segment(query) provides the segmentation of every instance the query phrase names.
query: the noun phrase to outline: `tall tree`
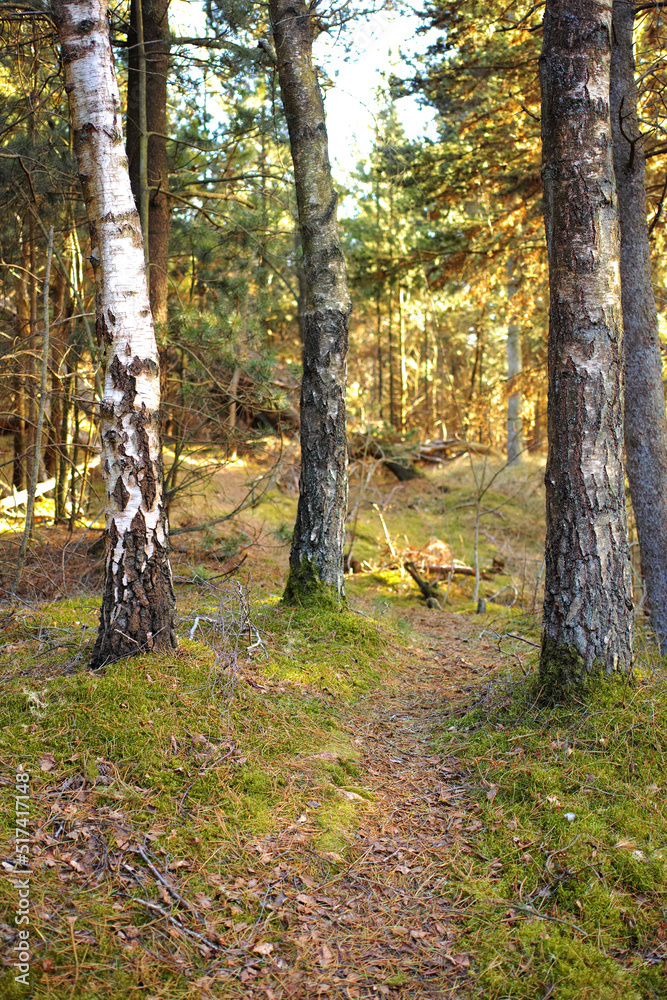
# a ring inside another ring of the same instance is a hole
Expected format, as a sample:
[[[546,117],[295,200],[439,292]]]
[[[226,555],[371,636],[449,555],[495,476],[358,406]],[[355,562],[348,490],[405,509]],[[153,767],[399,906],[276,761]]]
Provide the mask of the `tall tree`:
[[[547,515],[545,594],[540,672],[544,684],[555,697],[573,688],[584,688],[594,673],[628,672],[631,666],[633,617],[625,503],[623,458],[622,321],[619,264],[619,232],[612,156],[609,99],[612,0],[547,0],[541,60],[543,177],[550,282],[548,456],[546,473]]]
[[[345,396],[350,304],[344,258],[340,245],[337,226],[337,195],[332,182],[323,101],[312,59],[314,17],[304,0],[270,0],[269,8],[274,39],[282,100],[289,132],[294,169],[307,295],[303,317],[303,373],[301,391],[301,466],[300,493],[285,598],[289,602],[339,604],[344,597],[343,578],[343,556],[347,499],[347,457]]]
[[[60,38],[76,156],[83,187],[91,239],[91,259],[96,279],[98,336],[107,353],[106,379],[101,414],[102,465],[107,493],[106,521],[108,537],[101,623],[90,666],[98,667],[118,658],[152,650],[170,650],[176,646],[174,627],[174,596],[169,558],[168,523],[162,500],[162,468],[159,429],[160,392],[158,355],[148,296],[141,231],[131,189],[123,143],[119,96],[110,44],[107,0],[53,0],[52,9]]]
[[[640,550],[641,563],[651,623],[659,639],[661,651],[667,654],[667,425],[657,313],[651,271],[645,188],[645,159],[638,120],[633,35],[635,3],[627,0],[613,0],[613,37],[610,92],[615,176],[617,185],[621,240],[620,264],[625,350],[625,439],[627,470]]]
[[[170,218],[170,205],[167,148],[168,121],[167,106],[167,84],[170,56],[170,39],[168,19],[169,0],[132,0],[130,14],[128,73],[127,126],[126,146],[133,194],[140,214],[143,199],[148,232],[143,234],[148,246],[150,303],[155,323],[163,327],[167,320],[168,265]]]

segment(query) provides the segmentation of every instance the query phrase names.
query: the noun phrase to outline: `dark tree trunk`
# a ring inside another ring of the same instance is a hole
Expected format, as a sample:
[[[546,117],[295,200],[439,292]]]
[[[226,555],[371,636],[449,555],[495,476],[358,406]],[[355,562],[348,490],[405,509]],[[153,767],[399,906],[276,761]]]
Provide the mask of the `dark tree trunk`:
[[[50,341],[50,352],[51,386],[50,391],[51,409],[47,432],[47,444],[45,448],[44,463],[46,473],[49,478],[53,477],[57,479],[59,450],[61,446],[60,437],[62,417],[62,394],[63,390],[61,375],[62,359],[65,352],[69,329],[69,323],[64,322],[68,289],[67,280],[60,267],[56,267],[51,298],[52,302],[53,318]]]
[[[159,432],[159,377],[158,354],[148,296],[141,230],[133,199],[123,147],[119,97],[110,45],[107,0],[89,0],[84,7],[75,0],[53,0],[52,9],[60,37],[72,126],[73,139],[91,234],[91,254],[96,280],[97,332],[107,354],[105,392],[101,410],[102,467],[106,489],[107,556],[100,628],[91,658],[91,668],[99,667],[118,658],[149,651],[171,651],[175,646],[174,597],[169,556],[168,522],[162,499],[162,465]],[[73,518],[77,502],[72,488]]]
[[[140,103],[140,52],[137,29],[139,12],[142,12],[146,71],[147,181],[149,192],[148,223],[149,287],[151,308],[158,333],[165,328],[167,320],[168,265],[170,213],[168,166],[166,139],[168,132],[167,89],[170,55],[170,40],[168,20],[169,0],[132,0],[130,14],[128,75],[127,122],[126,146],[133,194],[139,211],[142,186],[140,163],[141,120]]]
[[[299,501],[285,599],[297,603],[339,604],[344,597],[343,563],[347,493],[347,460],[345,395],[350,303],[344,261],[338,236],[336,212],[337,196],[332,183],[323,102],[312,60],[313,19],[304,0],[270,0],[269,9],[275,44],[282,99],[290,136],[307,290],[304,318],[303,377],[301,391],[301,445],[302,457]]]
[[[611,0],[547,0],[541,60],[543,175],[550,283],[549,376],[548,426],[546,575],[540,674],[544,686],[556,698],[573,689],[585,689],[593,675],[630,671],[632,660],[632,604],[623,472],[622,323],[619,266],[619,235],[612,153],[609,102],[609,72],[611,52]]]
[[[12,484],[17,491],[22,491],[26,485],[27,454],[26,401],[25,383],[26,379],[26,353],[30,332],[30,307],[28,295],[28,273],[30,266],[29,244],[23,234],[22,239],[21,266],[16,281],[16,334],[14,342],[15,356],[13,360],[14,372],[13,383],[15,408],[13,422],[13,459]]]
[[[633,141],[641,134],[638,121],[633,44],[634,7],[631,3],[614,0],[610,99],[614,158],[621,233],[621,256],[620,260],[625,352],[625,441],[627,470],[637,530],[649,615],[663,654],[667,654],[667,424],[656,307],[651,272],[645,190],[645,158],[640,144]]]

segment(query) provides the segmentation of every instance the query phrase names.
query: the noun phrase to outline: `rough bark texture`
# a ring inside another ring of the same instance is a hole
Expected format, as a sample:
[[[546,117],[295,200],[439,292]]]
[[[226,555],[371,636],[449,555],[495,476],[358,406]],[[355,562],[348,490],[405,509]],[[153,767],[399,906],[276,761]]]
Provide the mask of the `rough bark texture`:
[[[90,229],[92,262],[96,275],[98,336],[107,353],[106,383],[101,411],[102,464],[107,493],[107,558],[100,628],[90,663],[95,668],[118,658],[150,650],[171,650],[176,644],[174,629],[174,597],[168,553],[168,524],[162,501],[162,471],[159,435],[159,389],[158,356],[147,291],[141,231],[131,190],[123,144],[119,97],[110,45],[107,0],[53,0],[52,9],[60,37],[76,154]]]
[[[167,323],[168,257],[171,204],[169,196],[168,167],[166,140],[168,132],[167,89],[170,55],[170,40],[168,20],[169,0],[141,0],[146,60],[146,118],[148,137],[149,230],[148,236],[150,302],[155,324],[161,327]],[[140,165],[139,56],[137,33],[138,1],[132,0],[130,14],[128,73],[127,130],[126,148],[135,203],[139,208],[141,189]]]
[[[270,14],[276,50],[282,99],[288,126],[294,169],[306,284],[306,297],[303,319],[304,340],[301,397],[301,441],[302,457],[300,493],[285,600],[298,603],[339,603],[343,598],[343,559],[347,494],[347,462],[345,397],[349,302],[344,259],[338,237],[336,212],[337,196],[332,183],[323,102],[312,60],[313,21],[303,0],[270,0]]]
[[[614,159],[621,234],[621,256],[620,261],[625,353],[625,441],[627,470],[637,530],[649,615],[663,654],[667,653],[667,425],[657,315],[651,272],[645,189],[645,159],[640,143],[633,142],[641,132],[637,117],[637,98],[633,46],[634,4],[615,0],[613,7],[613,36],[610,96]]]
[[[546,474],[547,514],[546,567],[541,672],[543,684],[556,697],[573,688],[585,688],[592,675],[629,671],[632,660],[632,609],[623,470],[622,324],[619,267],[619,236],[611,142],[609,103],[609,73],[611,50],[611,0],[548,0],[544,20],[544,39],[541,59],[543,176],[550,282],[549,379],[548,427],[549,451]]]

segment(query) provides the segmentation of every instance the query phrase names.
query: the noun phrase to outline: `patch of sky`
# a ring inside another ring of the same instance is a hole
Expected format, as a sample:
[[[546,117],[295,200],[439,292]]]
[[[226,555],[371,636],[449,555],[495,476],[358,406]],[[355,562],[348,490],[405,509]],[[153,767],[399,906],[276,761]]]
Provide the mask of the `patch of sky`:
[[[417,35],[417,31],[423,21],[411,11],[385,8],[368,15],[348,20],[342,29],[321,33],[314,43],[314,59],[319,67],[324,91],[330,156],[335,179],[341,186],[347,186],[360,162],[368,159],[372,150],[377,117],[390,75],[410,77],[410,56],[423,52],[440,33],[432,31]],[[397,109],[408,140],[437,137],[434,109],[421,106],[416,97],[408,96],[397,100]],[[170,11],[170,28],[175,37],[207,35],[205,5],[199,0],[172,0]],[[211,93],[206,108],[215,118],[214,99]]]

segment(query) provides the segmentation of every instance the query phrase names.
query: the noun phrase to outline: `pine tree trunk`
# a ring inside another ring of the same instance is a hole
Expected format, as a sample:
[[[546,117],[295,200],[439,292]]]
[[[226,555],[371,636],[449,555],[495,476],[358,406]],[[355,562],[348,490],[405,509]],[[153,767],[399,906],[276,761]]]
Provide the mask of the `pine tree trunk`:
[[[165,328],[167,322],[168,260],[171,206],[170,201],[166,138],[168,133],[167,89],[170,55],[170,39],[168,19],[169,0],[141,0],[146,70],[147,179],[149,191],[148,222],[149,288],[151,307],[155,324],[160,329]],[[138,209],[141,201],[142,183],[140,165],[141,118],[139,77],[140,71],[140,53],[138,44],[137,25],[139,13],[139,0],[132,0],[130,14],[128,71],[127,134],[126,146],[133,194]]]
[[[53,0],[52,9],[60,37],[75,148],[91,235],[91,256],[96,278],[98,335],[107,352],[105,388],[101,411],[102,466],[107,492],[106,520],[108,541],[101,625],[90,664],[96,668],[118,658],[152,650],[165,651],[175,648],[173,587],[168,554],[168,523],[162,500],[162,467],[159,434],[159,380],[158,355],[146,284],[142,237],[129,179],[123,144],[119,97],[110,45],[107,0]]]
[[[270,0],[269,9],[275,44],[281,93],[290,137],[307,289],[304,323],[303,374],[301,393],[301,447],[302,457],[299,501],[285,599],[291,602],[337,604],[344,598],[343,561],[347,499],[347,459],[345,391],[350,303],[344,261],[338,236],[336,210],[337,196],[332,183],[323,102],[312,60],[313,19],[304,1]]]
[[[543,177],[550,282],[549,377],[548,427],[549,451],[546,474],[547,514],[546,566],[541,678],[546,691],[559,698],[571,689],[585,689],[593,675],[630,671],[632,659],[632,608],[623,469],[622,322],[619,267],[619,235],[612,153],[609,102],[609,72],[611,52],[611,0],[547,0],[541,60]]]
[[[625,440],[627,471],[636,525],[650,621],[659,639],[662,654],[667,654],[667,425],[656,305],[652,281],[645,193],[645,158],[640,143],[631,142],[641,134],[637,114],[637,96],[633,47],[634,10],[632,5],[614,0],[610,99],[614,157],[621,235],[621,256],[620,261],[625,353]]]

